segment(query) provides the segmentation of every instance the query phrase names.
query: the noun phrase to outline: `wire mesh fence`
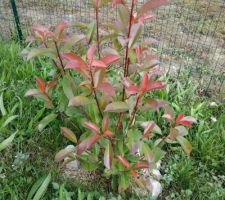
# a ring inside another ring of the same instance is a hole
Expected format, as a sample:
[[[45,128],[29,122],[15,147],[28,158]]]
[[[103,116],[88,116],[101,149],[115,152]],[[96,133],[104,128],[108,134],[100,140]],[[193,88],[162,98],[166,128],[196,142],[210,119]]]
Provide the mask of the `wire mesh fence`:
[[[219,95],[224,99],[225,89],[225,0],[172,0],[169,5],[156,10],[158,17],[146,25],[144,36],[148,37],[152,37],[159,41],[157,48],[162,64],[166,71],[175,76],[187,80],[193,78],[199,82],[201,91],[210,94]],[[93,20],[94,14],[91,4],[91,0],[2,0],[0,3],[0,36],[7,38],[16,38],[18,34],[18,28],[12,8],[12,2],[15,2],[21,29],[24,37],[29,34],[31,26],[35,23],[49,24],[53,25],[62,19],[66,19],[72,23],[81,22],[89,22]],[[115,17],[117,13],[110,6],[106,6],[101,9],[101,23],[105,23]],[[145,0],[137,0],[139,5],[143,4]]]

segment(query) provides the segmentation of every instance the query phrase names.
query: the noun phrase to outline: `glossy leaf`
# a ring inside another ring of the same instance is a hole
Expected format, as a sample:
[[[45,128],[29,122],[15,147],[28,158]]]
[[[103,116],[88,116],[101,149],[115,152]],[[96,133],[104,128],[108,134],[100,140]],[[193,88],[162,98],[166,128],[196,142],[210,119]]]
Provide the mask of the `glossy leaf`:
[[[64,29],[68,28],[69,26],[69,22],[65,20],[60,21],[56,26],[55,31],[55,33],[59,36],[60,36]]]
[[[97,134],[101,133],[100,132],[100,129],[95,123],[91,122],[84,122],[84,126],[89,129],[96,133]]]
[[[130,164],[127,159],[119,155],[116,156],[118,159],[126,168],[130,168]]]
[[[160,7],[160,6],[168,4],[169,0],[148,0],[145,4],[141,6],[141,7],[138,11],[138,15],[143,15],[153,9]]]
[[[145,101],[150,107],[152,109],[159,111],[160,108],[165,106],[167,103],[167,102],[163,100],[150,98],[151,99],[146,99]]]
[[[120,60],[120,56],[119,55],[109,54],[107,55],[100,60],[105,63],[107,66],[116,62]]]
[[[131,34],[129,40],[129,48],[132,48],[138,39],[141,34],[141,33],[143,29],[143,25],[141,24],[134,24],[131,29]]]
[[[104,69],[98,69],[94,74],[94,86],[96,89],[99,85],[100,84],[102,83],[104,79],[106,74],[106,70]]]
[[[38,89],[32,89],[28,90],[25,94],[25,96],[34,96],[42,94],[42,92]]]
[[[56,161],[54,162],[59,162],[66,158],[67,157],[72,153],[75,152],[75,147],[73,148],[66,149],[68,148],[60,150],[55,156],[54,160]]]
[[[137,162],[136,164],[135,162],[134,169],[148,169],[149,168],[149,164],[146,162]]]
[[[116,95],[115,91],[113,87],[110,83],[106,82],[104,82],[100,84],[99,85],[97,88],[97,89],[106,94],[110,96],[111,97],[115,96]]]
[[[83,59],[79,56],[73,53],[63,53],[62,56],[62,58],[69,60],[69,61],[65,67],[66,70],[66,68],[73,69],[82,68],[86,68],[87,65],[86,64]]]
[[[102,68],[106,68],[107,66],[103,61],[99,60],[93,60],[91,63],[92,68],[93,67]]]
[[[108,143],[108,144],[105,150],[104,157],[104,164],[106,168],[110,169],[112,165],[113,153],[113,151],[111,143]]]
[[[192,146],[189,142],[188,140],[181,136],[177,136],[176,139],[180,144],[184,150],[187,155],[191,155],[190,154],[192,150]]]
[[[144,134],[148,133],[153,130],[153,129],[155,126],[155,122],[153,121],[149,121],[146,127],[145,126]]]
[[[82,153],[90,148],[100,139],[100,135],[96,134],[96,135],[91,136],[88,138],[84,140],[77,146],[76,151],[78,155],[82,154]]]
[[[129,110],[128,104],[126,102],[122,102],[118,101],[119,102],[114,102],[107,105],[105,109],[105,112],[114,112],[116,113],[125,112]]]
[[[127,26],[129,21],[130,16],[129,11],[127,7],[121,4],[121,5],[118,6],[118,11],[120,20],[123,24]]]
[[[42,78],[38,77],[36,77],[36,82],[40,91],[45,92],[46,88],[46,84],[44,80]]]
[[[60,127],[61,133],[67,138],[71,141],[75,143],[77,143],[77,139],[75,133],[74,135],[73,131],[66,127]]]
[[[79,95],[81,96],[76,96],[70,99],[69,101],[69,105],[67,106],[84,106],[90,103],[90,101],[87,97],[83,96]]]
[[[67,40],[66,41],[64,45],[63,44],[63,49],[64,51],[68,51],[71,50],[74,45],[84,40],[85,38],[85,36],[83,35],[78,35],[76,34],[72,36]]]
[[[56,57],[56,53],[53,49],[49,48],[38,48],[30,50],[27,56],[28,61],[29,60],[36,57],[41,56],[49,57],[50,58],[55,59]]]
[[[88,27],[87,33],[88,43],[90,44],[93,38],[95,31],[95,29],[96,25],[95,27],[95,22],[93,22],[89,24]]]
[[[87,59],[89,60],[90,64],[94,58],[94,54],[97,49],[97,46],[95,45],[91,45],[87,52]]]
[[[55,114],[50,114],[48,115],[39,122],[38,129],[41,133],[42,129],[43,131],[45,127],[49,125],[49,123],[56,119],[57,115]]]
[[[164,82],[160,81],[152,81],[154,82],[149,82],[147,89],[149,91],[159,89],[165,88],[166,84]]]
[[[148,78],[149,80],[148,75],[147,73],[144,73],[143,78],[141,84],[140,88],[141,86],[141,91],[144,92],[147,90],[148,86]]]
[[[188,130],[183,126],[176,126],[175,128],[178,132],[179,135],[182,136],[188,135]]]

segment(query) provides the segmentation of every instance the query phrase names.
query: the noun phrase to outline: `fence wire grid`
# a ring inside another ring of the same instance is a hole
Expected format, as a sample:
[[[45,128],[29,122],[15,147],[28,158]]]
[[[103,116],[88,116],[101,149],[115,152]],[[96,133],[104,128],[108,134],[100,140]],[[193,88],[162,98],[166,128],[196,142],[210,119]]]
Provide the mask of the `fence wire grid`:
[[[220,97],[224,100],[225,96],[225,0],[171,0],[169,5],[163,7],[156,10],[157,18],[147,24],[144,33],[144,37],[152,37],[159,41],[157,49],[162,65],[166,71],[175,76],[187,80],[193,78],[200,83],[200,90],[210,95],[216,95]],[[91,22],[94,17],[94,11],[91,5],[91,0],[1,0],[0,5],[0,36],[3,38],[16,38],[18,35],[18,29],[21,29],[24,37],[30,33],[30,28],[34,23],[38,23],[54,25],[62,19],[66,19],[72,23],[81,22]],[[100,15],[101,21],[105,23],[115,17],[117,13],[112,10],[110,6],[101,7]],[[15,9],[13,13],[13,3],[15,4],[18,17],[20,23],[18,28],[16,21]],[[138,4],[137,7],[143,4],[146,0],[137,0]]]

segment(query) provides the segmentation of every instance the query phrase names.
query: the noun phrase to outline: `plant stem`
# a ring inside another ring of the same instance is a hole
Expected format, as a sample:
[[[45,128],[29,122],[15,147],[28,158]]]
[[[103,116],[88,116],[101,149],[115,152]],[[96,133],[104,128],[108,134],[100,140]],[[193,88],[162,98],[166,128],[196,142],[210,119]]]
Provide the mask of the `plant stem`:
[[[53,63],[57,69],[59,68],[55,60],[53,58],[52,61]],[[45,48],[48,48],[48,44],[47,46],[46,42],[42,43],[44,44]]]
[[[92,72],[91,65],[89,69],[90,69],[91,82],[92,90],[93,91],[95,100],[100,114],[101,118],[103,118],[103,116],[100,106],[97,96],[97,95],[94,84],[94,80]]]
[[[124,75],[124,77],[127,77],[129,73],[129,56],[128,58],[129,54],[129,41],[126,46],[125,57]],[[127,36],[128,40],[129,39],[131,31],[132,22],[133,12],[134,8],[135,0],[132,0],[130,15],[128,31]],[[116,133],[119,129],[121,125],[121,122],[123,113],[119,113],[119,117],[117,122],[116,131]],[[126,100],[125,99],[125,86],[123,86],[122,97],[122,101]]]
[[[95,10],[96,16],[96,27],[97,31],[96,29],[97,35],[97,48],[99,60],[101,58],[100,53],[100,44],[99,29],[99,9],[97,5]]]
[[[131,115],[131,119],[128,126],[130,126],[132,123],[135,117],[135,116],[137,109],[139,101],[141,96],[138,94],[134,108],[134,109]]]
[[[56,41],[54,41],[55,47],[56,47],[57,55],[60,61],[61,67],[61,71],[63,75],[65,72],[64,67],[61,56],[60,55],[59,49]]]
[[[60,111],[54,103],[50,96],[49,96],[47,92],[44,92],[44,94],[52,104],[56,111],[66,120],[68,121],[66,122],[69,122],[73,127],[77,129],[81,132],[83,131],[75,124],[73,122],[69,117],[70,116],[68,116],[63,112]]]

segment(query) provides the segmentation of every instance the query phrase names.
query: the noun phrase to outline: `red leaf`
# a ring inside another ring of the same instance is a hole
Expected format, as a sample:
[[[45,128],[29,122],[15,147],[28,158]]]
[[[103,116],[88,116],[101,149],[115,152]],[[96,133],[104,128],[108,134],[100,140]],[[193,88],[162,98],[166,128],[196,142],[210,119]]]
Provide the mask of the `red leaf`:
[[[197,122],[196,119],[190,116],[183,117],[185,116],[183,114],[179,114],[176,120],[176,124],[178,125],[179,124],[186,125],[184,126],[191,127],[192,125],[192,123],[196,123]]]
[[[157,89],[161,89],[165,87],[166,85],[164,82],[160,81],[155,81],[148,83],[147,91],[156,90]]]
[[[56,26],[55,31],[56,34],[61,34],[61,33],[64,29],[69,27],[69,22],[65,20],[60,21]]]
[[[41,90],[39,91],[45,92],[46,88],[46,85],[44,80],[38,77],[36,77],[36,82],[38,86],[38,88]]]
[[[116,95],[115,92],[114,88],[113,87],[110,83],[106,82],[102,82],[104,83],[100,83],[97,89],[101,91],[106,93],[111,97]]]
[[[105,137],[107,137],[113,135],[113,132],[110,130],[106,130],[103,135]]]
[[[141,86],[141,91],[144,92],[147,90],[148,86],[148,81],[149,77],[148,79],[148,74],[145,72],[143,76],[143,78],[140,88]]]
[[[91,62],[91,66],[94,67],[103,68],[107,68],[107,66],[103,61],[99,60],[94,60]]]
[[[78,155],[82,154],[82,153],[90,148],[100,139],[100,135],[96,134],[96,135],[91,136],[88,138],[84,140],[76,147],[76,151]]]
[[[140,169],[149,168],[149,164],[146,162],[139,162],[135,163],[135,164],[134,168],[136,169]]]
[[[33,28],[32,26],[33,30],[38,31],[44,33],[50,32],[49,31],[50,26],[46,25],[44,25],[44,26],[39,24],[35,24],[34,26],[33,24]]]
[[[138,11],[138,16],[143,15],[150,11],[151,10],[166,4],[170,1],[167,0],[150,0],[148,1],[143,5],[142,6]]]
[[[93,59],[95,51],[96,51],[97,47],[96,45],[91,45],[87,52],[87,58],[89,61],[89,63],[91,63]]]
[[[127,159],[119,155],[117,155],[118,160],[127,168],[130,168],[130,164]]]
[[[100,128],[94,123],[90,122],[86,122],[85,121],[84,126],[89,129],[98,134],[100,133]]]
[[[149,138],[153,135],[151,133],[147,133],[143,135],[143,138]]]
[[[176,121],[176,123],[179,124],[179,121],[185,116],[183,115],[185,114],[181,113],[177,116]]]
[[[62,58],[69,60],[69,61],[66,66],[65,68],[69,68],[74,69],[85,67],[85,69],[87,65],[86,64],[83,59],[79,56],[73,53],[65,53],[61,54]]]
[[[132,85],[127,88],[126,89],[127,94],[131,95],[136,94],[139,92],[138,87],[136,85]]]
[[[119,59],[120,61],[120,56],[112,54],[108,54],[110,55],[107,55],[103,58],[100,60],[103,61],[107,66],[113,63],[118,61]]]
[[[153,121],[149,121],[147,126],[146,127],[144,131],[144,134],[149,133],[152,129],[153,131],[153,129],[155,126],[155,122]]]
[[[125,1],[123,0],[111,0],[113,6],[115,6],[117,4],[125,4]]]

